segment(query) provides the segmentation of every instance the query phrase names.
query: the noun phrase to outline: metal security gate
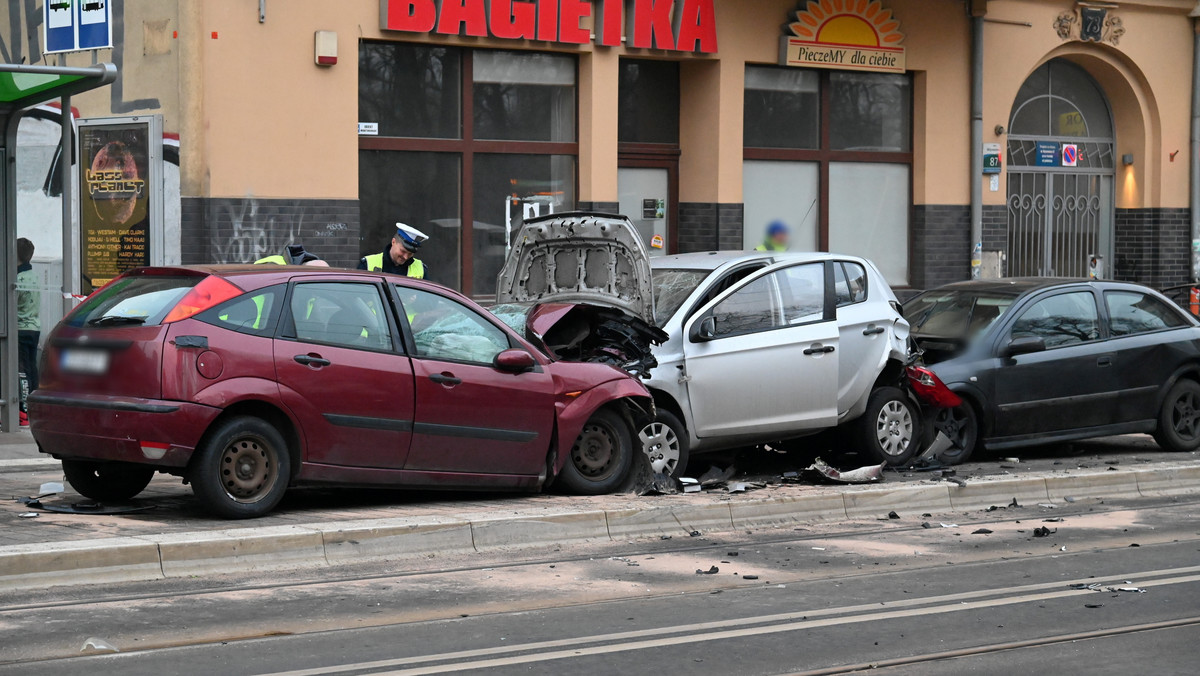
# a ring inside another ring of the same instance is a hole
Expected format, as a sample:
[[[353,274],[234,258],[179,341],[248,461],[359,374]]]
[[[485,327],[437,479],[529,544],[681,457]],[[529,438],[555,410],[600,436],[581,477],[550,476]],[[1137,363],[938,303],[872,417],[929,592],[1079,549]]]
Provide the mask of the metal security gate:
[[[1030,172],[1010,171],[1008,181],[1008,272],[1010,276],[1047,276],[1086,277],[1089,272],[1089,258],[1098,254],[1111,261],[1111,230],[1113,199],[1113,176],[1088,173]]]
[[[1096,273],[1104,277],[1104,267],[1112,268],[1115,160],[1112,116],[1106,96],[1097,83],[1079,65],[1057,58],[1039,67],[1026,79],[1014,103],[1009,125],[1007,205],[1008,213],[1007,257],[1009,276],[1042,276],[1087,277],[1092,270],[1089,265],[1094,256],[1104,261]]]

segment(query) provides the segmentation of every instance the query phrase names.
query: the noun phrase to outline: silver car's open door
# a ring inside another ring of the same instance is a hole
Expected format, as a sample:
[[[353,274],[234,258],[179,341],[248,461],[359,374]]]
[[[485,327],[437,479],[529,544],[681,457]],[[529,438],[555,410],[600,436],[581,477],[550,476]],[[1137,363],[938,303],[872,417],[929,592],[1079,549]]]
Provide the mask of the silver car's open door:
[[[744,279],[698,311],[684,324],[684,351],[688,393],[697,437],[778,434],[782,437],[807,430],[830,427],[837,423],[838,361],[839,333],[832,290],[832,268],[824,261],[800,263],[776,263]]]

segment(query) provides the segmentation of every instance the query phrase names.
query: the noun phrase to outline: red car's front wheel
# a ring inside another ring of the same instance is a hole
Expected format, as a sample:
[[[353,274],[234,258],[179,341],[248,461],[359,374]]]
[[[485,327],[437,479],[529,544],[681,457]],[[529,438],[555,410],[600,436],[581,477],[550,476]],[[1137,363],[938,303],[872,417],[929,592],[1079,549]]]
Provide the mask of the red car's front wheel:
[[[594,414],[584,427],[570,451],[570,455],[559,477],[562,482],[571,492],[588,495],[604,494],[616,490],[627,477],[632,466],[634,449],[631,430],[627,421],[616,412],[608,409],[601,409]]]

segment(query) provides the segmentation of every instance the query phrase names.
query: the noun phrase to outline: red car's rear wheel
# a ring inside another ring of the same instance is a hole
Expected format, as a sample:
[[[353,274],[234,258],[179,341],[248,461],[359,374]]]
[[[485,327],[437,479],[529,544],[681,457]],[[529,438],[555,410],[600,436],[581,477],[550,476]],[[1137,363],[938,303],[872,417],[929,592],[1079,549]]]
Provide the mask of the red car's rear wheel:
[[[62,463],[64,475],[72,487],[83,496],[101,503],[110,502],[124,502],[141,493],[153,478],[155,472],[154,468],[128,463],[111,463],[64,459]]]
[[[193,459],[190,472],[193,491],[207,509],[224,518],[250,518],[264,515],[276,506],[286,490],[290,472],[290,460],[286,443],[275,426],[259,418],[243,416],[223,421],[208,435]]]

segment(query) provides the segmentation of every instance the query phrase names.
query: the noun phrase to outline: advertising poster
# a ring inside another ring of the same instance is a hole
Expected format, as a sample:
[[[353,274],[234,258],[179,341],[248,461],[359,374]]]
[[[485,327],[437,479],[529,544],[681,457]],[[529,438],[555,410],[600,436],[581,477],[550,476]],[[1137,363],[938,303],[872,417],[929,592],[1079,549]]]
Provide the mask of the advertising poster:
[[[121,273],[133,268],[151,264],[150,234],[153,209],[162,207],[153,203],[160,193],[151,189],[152,145],[152,129],[149,121],[114,124],[79,125],[81,292],[86,294],[102,286]]]

